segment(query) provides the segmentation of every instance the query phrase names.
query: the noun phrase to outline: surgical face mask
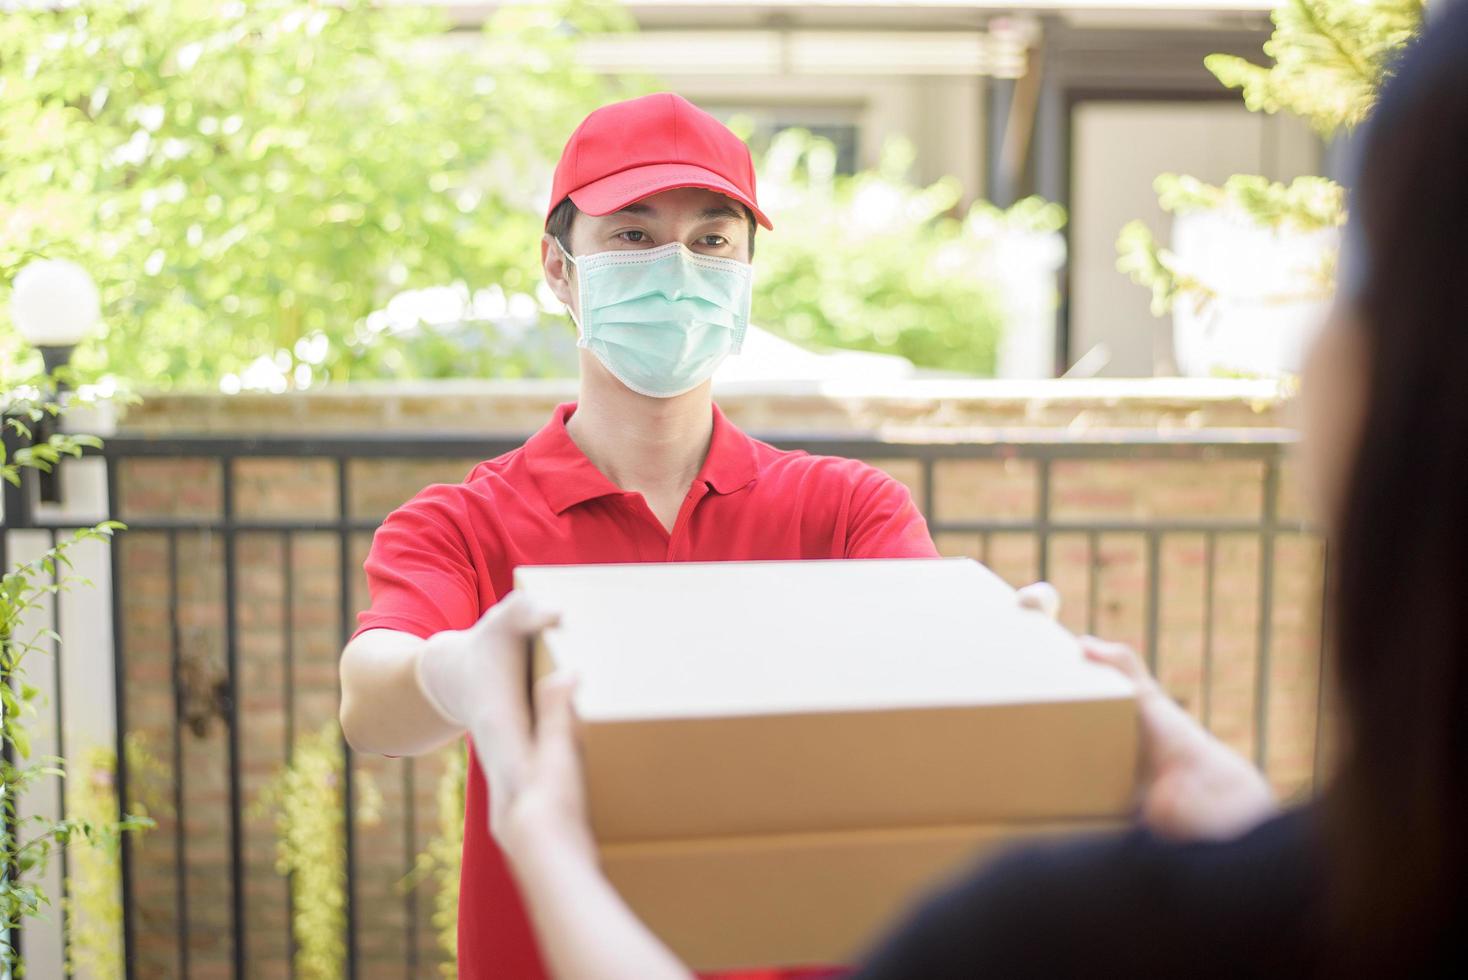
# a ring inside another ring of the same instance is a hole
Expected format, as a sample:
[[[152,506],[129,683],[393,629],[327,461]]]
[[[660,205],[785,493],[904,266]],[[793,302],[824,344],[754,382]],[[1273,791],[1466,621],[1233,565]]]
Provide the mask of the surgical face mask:
[[[606,251],[573,258],[562,244],[562,252],[577,268],[580,317],[578,346],[590,350],[608,370],[632,391],[664,399],[685,393],[708,380],[725,357],[740,350],[747,327],[751,300],[752,266],[739,260],[696,254],[677,242],[651,249]]]

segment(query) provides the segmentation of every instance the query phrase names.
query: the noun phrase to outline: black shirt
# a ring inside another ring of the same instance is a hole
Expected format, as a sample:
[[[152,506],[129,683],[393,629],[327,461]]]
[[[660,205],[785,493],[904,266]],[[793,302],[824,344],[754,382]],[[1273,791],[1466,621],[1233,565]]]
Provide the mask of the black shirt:
[[[1314,940],[1322,899],[1320,847],[1314,809],[1286,811],[1236,840],[1214,843],[1173,843],[1141,829],[1019,849],[966,877],[925,903],[855,974],[861,980],[1099,976],[1167,976],[1188,977],[1299,976],[1316,972],[1319,944]]]

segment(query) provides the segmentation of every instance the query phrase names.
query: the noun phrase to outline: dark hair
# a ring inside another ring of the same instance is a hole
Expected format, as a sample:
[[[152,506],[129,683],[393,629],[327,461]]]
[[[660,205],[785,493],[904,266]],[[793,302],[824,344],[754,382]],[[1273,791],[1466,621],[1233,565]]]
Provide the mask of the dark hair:
[[[572,200],[568,196],[553,208],[546,223],[546,233],[559,240],[568,251],[571,249],[570,234],[575,217],[581,213]],[[748,259],[753,260],[755,242],[756,220],[751,210],[746,206],[740,205],[746,216],[749,228],[748,249]]]
[[[1449,935],[1463,902],[1468,871],[1468,228],[1468,3],[1456,3],[1440,13],[1397,63],[1364,130],[1352,202],[1350,245],[1359,249],[1359,277],[1353,297],[1369,345],[1367,407],[1333,546],[1330,625],[1344,737],[1338,777],[1325,798],[1334,933],[1329,944],[1342,972],[1409,975],[1461,938]]]

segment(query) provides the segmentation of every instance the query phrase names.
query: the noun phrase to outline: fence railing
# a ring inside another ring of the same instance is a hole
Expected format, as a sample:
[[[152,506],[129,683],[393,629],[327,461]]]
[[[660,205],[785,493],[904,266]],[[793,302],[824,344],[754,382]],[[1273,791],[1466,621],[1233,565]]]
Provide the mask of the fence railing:
[[[104,449],[107,515],[129,525],[110,550],[110,599],[118,797],[127,808],[146,807],[159,825],[122,847],[122,939],[129,977],[293,975],[292,891],[275,866],[281,818],[263,808],[302,740],[336,716],[335,659],[366,599],[360,569],[371,534],[387,510],[429,481],[460,478],[473,462],[513,449],[520,439],[391,435],[318,437],[112,437]],[[1286,431],[1201,430],[1182,434],[997,432],[962,443],[911,443],[803,435],[766,437],[783,448],[867,459],[908,483],[943,551],[983,558],[1005,577],[1054,579],[1065,598],[1067,625],[1136,642],[1169,688],[1225,738],[1246,751],[1287,791],[1309,790],[1319,768],[1322,551],[1291,503]],[[339,801],[344,904],[339,918],[341,971],[347,978],[390,971],[429,977],[444,954],[424,886],[404,887],[441,818],[434,791],[447,769],[444,759],[359,759],[342,743]],[[62,533],[70,524],[46,520],[17,492],[8,493],[0,549],[19,532]],[[58,660],[53,707],[58,738],[69,728]],[[363,816],[364,793],[378,813]]]

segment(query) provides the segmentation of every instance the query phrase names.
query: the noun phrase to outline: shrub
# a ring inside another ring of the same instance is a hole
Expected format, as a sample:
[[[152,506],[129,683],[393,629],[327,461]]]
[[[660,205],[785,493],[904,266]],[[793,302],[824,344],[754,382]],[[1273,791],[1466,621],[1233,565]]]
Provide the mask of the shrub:
[[[580,117],[612,96],[606,82],[573,64],[576,31],[616,29],[625,23],[616,8],[586,0],[504,6],[491,18],[476,52],[447,41],[439,15],[423,7],[349,0],[151,0],[59,4],[0,19],[0,284],[34,255],[74,258],[96,277],[103,296],[106,330],[79,349],[73,363],[81,376],[109,372],[156,387],[216,384],[261,358],[284,360],[284,375],[296,382],[390,375],[407,367],[399,337],[367,329],[365,318],[399,290],[460,280],[531,293],[538,279],[536,181]],[[18,341],[0,330],[0,362],[20,356]]]
[[[1250,111],[1289,112],[1307,120],[1324,138],[1348,131],[1366,119],[1394,56],[1421,27],[1425,0],[1282,0],[1272,13],[1275,31],[1263,50],[1273,63],[1262,67],[1230,55],[1209,55],[1204,64],[1225,86],[1240,89]],[[1190,178],[1164,173],[1155,183],[1163,209],[1172,213],[1205,208],[1226,208],[1262,226],[1306,231],[1344,224],[1345,192],[1337,183],[1320,177],[1302,177],[1287,185],[1256,176],[1236,175],[1217,188]],[[1163,316],[1183,297],[1202,305],[1214,297],[1209,284],[1179,267],[1175,256],[1159,244],[1143,222],[1135,221],[1124,227],[1118,240],[1118,269],[1152,292],[1154,315]],[[1334,257],[1330,256],[1322,273],[1322,293],[1333,287]]]
[[[806,346],[856,349],[900,355],[921,366],[984,375],[994,371],[998,342],[1006,323],[1003,287],[991,270],[994,253],[1010,230],[1057,230],[1065,216],[1057,206],[1027,199],[1006,213],[980,201],[962,219],[952,214],[961,197],[961,185],[951,177],[920,188],[905,178],[914,157],[911,147],[901,142],[888,143],[878,169],[849,176],[835,175],[835,151],[831,144],[796,130],[776,136],[763,164],[762,187],[780,216],[777,231],[759,240],[753,318],[760,325]]]

